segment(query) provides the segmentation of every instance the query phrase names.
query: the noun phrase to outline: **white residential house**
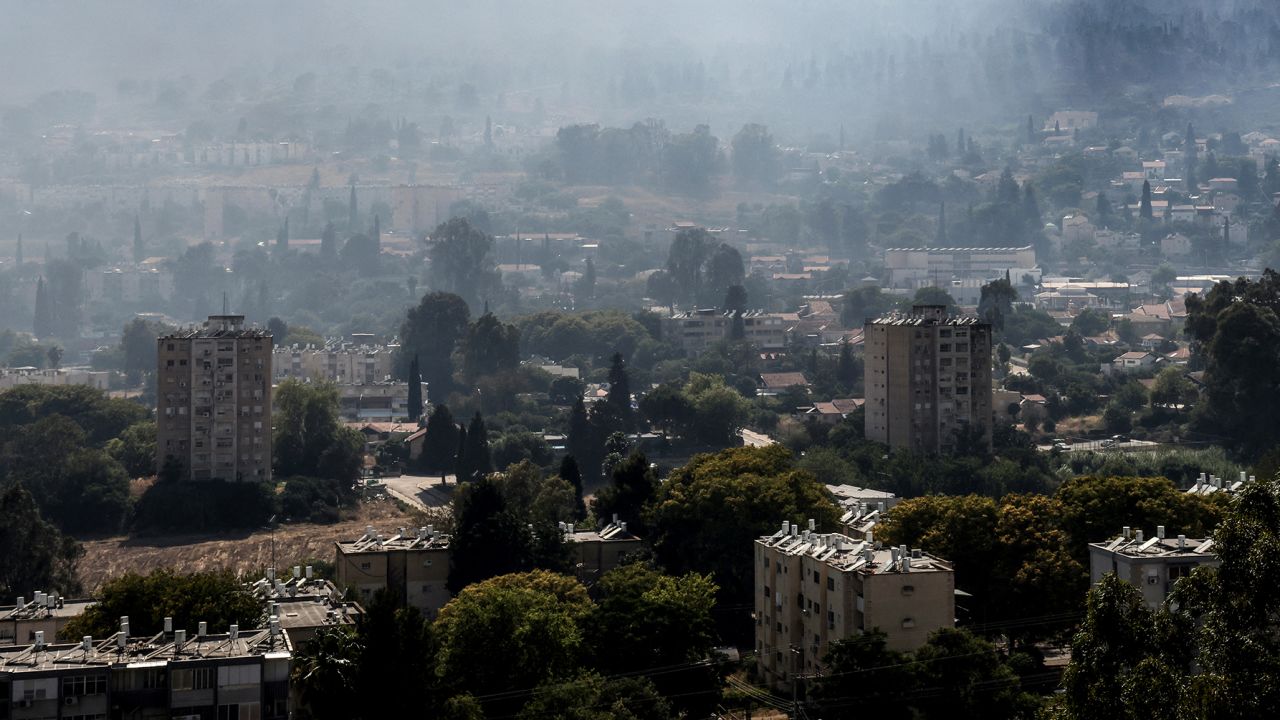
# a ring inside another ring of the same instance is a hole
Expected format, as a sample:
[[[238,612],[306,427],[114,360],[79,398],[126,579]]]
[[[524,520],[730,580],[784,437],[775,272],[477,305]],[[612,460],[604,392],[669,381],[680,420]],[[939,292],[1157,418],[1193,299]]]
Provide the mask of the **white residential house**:
[[[1161,360],[1160,356],[1148,351],[1129,351],[1115,358],[1109,366],[1103,366],[1103,371],[1109,373],[1122,372],[1131,372],[1155,366]]]

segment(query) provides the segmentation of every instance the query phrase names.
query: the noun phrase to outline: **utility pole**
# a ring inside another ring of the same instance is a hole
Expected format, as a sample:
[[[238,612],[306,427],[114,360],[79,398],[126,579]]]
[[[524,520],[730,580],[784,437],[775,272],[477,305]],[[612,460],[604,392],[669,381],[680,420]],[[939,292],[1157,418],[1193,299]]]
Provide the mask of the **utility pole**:
[[[797,696],[798,683],[800,670],[800,659],[802,654],[802,650],[795,647],[793,643],[790,647],[793,659],[793,670],[791,680],[792,701],[791,704],[791,717],[793,720],[799,717],[799,708]]]

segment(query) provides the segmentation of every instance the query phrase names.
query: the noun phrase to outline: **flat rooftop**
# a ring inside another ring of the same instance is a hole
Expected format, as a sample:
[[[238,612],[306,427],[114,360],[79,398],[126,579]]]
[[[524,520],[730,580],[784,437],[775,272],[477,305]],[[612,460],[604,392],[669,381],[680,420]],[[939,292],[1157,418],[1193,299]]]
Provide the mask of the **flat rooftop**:
[[[917,549],[904,551],[904,547],[886,547],[877,542],[868,540],[856,540],[840,533],[817,533],[809,531],[798,531],[793,525],[789,531],[780,530],[772,535],[760,537],[756,542],[792,556],[804,555],[844,572],[855,572],[871,575],[910,572],[952,572],[952,566],[943,560]],[[903,563],[904,555],[909,562]]]
[[[561,523],[560,529],[564,532],[564,538],[566,542],[588,543],[603,542],[637,542],[641,539],[627,530],[626,522],[619,522],[615,520],[603,528],[596,530],[576,529],[574,525]]]
[[[15,605],[0,606],[0,621],[35,621],[59,618],[72,618],[81,614],[97,602],[91,599],[66,599],[58,598],[54,606],[50,607],[38,603],[33,599],[25,599],[22,607]]]
[[[126,638],[121,647],[118,633],[104,639],[82,643],[58,643],[39,648],[31,644],[0,648],[0,672],[28,672],[90,668],[105,669],[114,666],[143,666],[168,662],[245,657],[288,657],[292,648],[283,632],[273,636],[271,630],[240,631],[234,640],[226,633],[195,637],[192,632],[180,647],[175,643],[173,635],[162,633],[155,636]]]
[[[1136,535],[1128,538],[1121,536],[1108,542],[1090,543],[1090,548],[1105,552],[1118,554],[1133,558],[1161,558],[1184,557],[1193,558],[1214,557],[1214,544],[1212,539],[1193,539],[1182,537],[1162,537],[1141,538]]]
[[[339,551],[344,554],[377,553],[395,550],[413,550],[448,549],[451,537],[428,526],[414,529],[398,528],[395,534],[384,537],[384,534],[375,532],[371,526],[367,526],[365,534],[355,540],[335,542]]]

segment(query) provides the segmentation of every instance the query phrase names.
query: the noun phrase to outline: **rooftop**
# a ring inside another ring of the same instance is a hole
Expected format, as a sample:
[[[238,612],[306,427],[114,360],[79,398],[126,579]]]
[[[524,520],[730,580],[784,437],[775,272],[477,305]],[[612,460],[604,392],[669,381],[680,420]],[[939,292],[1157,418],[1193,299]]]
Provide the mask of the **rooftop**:
[[[611,522],[600,530],[577,529],[572,523],[560,523],[560,529],[564,534],[565,542],[589,543],[594,542],[638,542],[639,538],[628,531],[626,521],[620,521],[615,513]]]
[[[407,550],[448,549],[450,542],[450,536],[435,530],[433,526],[429,525],[406,532],[406,528],[398,528],[396,534],[385,538],[382,533],[375,533],[372,526],[366,526],[366,533],[357,539],[348,541],[337,541],[338,552],[345,554],[384,552],[394,550]]]
[[[0,606],[0,621],[35,621],[56,618],[69,618],[78,616],[96,602],[90,599],[67,599],[60,597],[55,593],[45,593],[37,590],[31,598],[18,597],[16,605]]]
[[[909,549],[905,546],[885,547],[870,538],[860,541],[839,533],[817,533],[810,530],[799,531],[798,526],[784,521],[784,527],[770,536],[762,536],[757,542],[791,556],[805,555],[843,572],[856,572],[869,575],[910,572],[952,572],[951,564],[917,549]]]
[[[241,632],[233,625],[230,632],[218,634],[193,634],[189,638],[183,630],[172,633],[162,632],[150,637],[130,637],[127,632],[127,618],[124,629],[104,639],[96,641],[87,637],[79,643],[48,644],[39,639],[35,644],[0,648],[0,672],[30,672],[86,668],[103,669],[116,665],[142,666],[167,662],[261,656],[272,657],[288,657],[292,649],[277,623],[273,628]]]
[[[245,328],[243,315],[211,315],[201,327],[191,327],[162,336],[162,339],[224,338],[272,338],[270,331],[264,328],[253,327]]]
[[[1142,530],[1130,532],[1130,528],[1124,527],[1121,536],[1107,542],[1090,543],[1091,548],[1135,558],[1192,557],[1213,556],[1213,539],[1190,539],[1183,535],[1172,538],[1165,537],[1164,526],[1158,526],[1155,537],[1145,538]]]

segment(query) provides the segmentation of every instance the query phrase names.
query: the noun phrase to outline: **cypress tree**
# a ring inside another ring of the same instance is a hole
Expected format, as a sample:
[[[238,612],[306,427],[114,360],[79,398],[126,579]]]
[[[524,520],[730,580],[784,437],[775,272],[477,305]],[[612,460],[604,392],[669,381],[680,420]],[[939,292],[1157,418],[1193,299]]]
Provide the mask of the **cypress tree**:
[[[348,225],[349,232],[356,232],[358,213],[356,190],[354,183],[350,187]]]
[[[33,331],[37,338],[43,339],[53,335],[53,310],[49,296],[49,291],[45,284],[42,276],[38,278],[33,321]]]
[[[141,231],[139,215],[135,214],[133,245],[132,251],[135,263],[140,263],[146,259],[146,252]]]
[[[21,233],[19,233],[17,238],[16,261],[17,266],[21,267],[24,263],[23,239]]]
[[[408,417],[410,422],[418,422],[422,416],[423,402],[418,356],[415,354],[410,364],[408,380]]]
[[[381,241],[380,220],[379,216],[375,214],[372,232],[372,247],[371,251],[375,258],[380,255],[381,249]]]
[[[456,475],[456,482],[460,484],[463,482],[471,480],[474,472],[468,462],[467,452],[468,448],[467,429],[464,424],[457,425],[457,446],[454,458],[454,468]]]
[[[575,519],[582,519],[586,517],[586,509],[584,497],[582,477],[576,460],[573,455],[565,455],[559,467],[558,476],[566,481],[574,488],[576,500]]]
[[[466,435],[467,439],[467,465],[472,474],[479,473],[485,476],[493,471],[487,431],[481,415],[477,410],[471,421]]]
[[[1030,181],[1026,181],[1023,186],[1022,211],[1026,228],[1029,233],[1033,233],[1040,228],[1042,216],[1034,190]]]
[[[1144,181],[1142,188],[1139,215],[1141,219],[1150,220],[1154,219],[1152,203],[1151,187],[1149,181]]]
[[[490,116],[486,116],[485,123],[484,136],[483,140],[485,148],[492,148],[492,125]]]
[[[322,257],[331,259],[336,256],[337,251],[336,242],[337,238],[336,229],[332,221],[328,221],[325,226],[322,233],[320,252]]]
[[[284,251],[288,249],[289,241],[289,219],[286,215],[284,222],[279,229],[276,242],[277,250]]]
[[[947,247],[946,209],[945,202],[940,203],[937,225],[938,225],[935,243],[936,247]]]
[[[630,384],[623,357],[620,352],[615,352],[612,357],[609,372],[609,380],[610,386],[607,398],[607,402],[616,409],[623,421],[624,427],[630,431],[632,413]]]
[[[581,462],[588,461],[584,474],[588,481],[598,476],[599,470],[598,466],[592,469],[590,460],[600,455],[594,450],[595,440],[593,432],[583,399],[579,396],[571,409],[568,421],[568,428],[566,446],[567,452],[579,460],[579,468],[583,469]]]

